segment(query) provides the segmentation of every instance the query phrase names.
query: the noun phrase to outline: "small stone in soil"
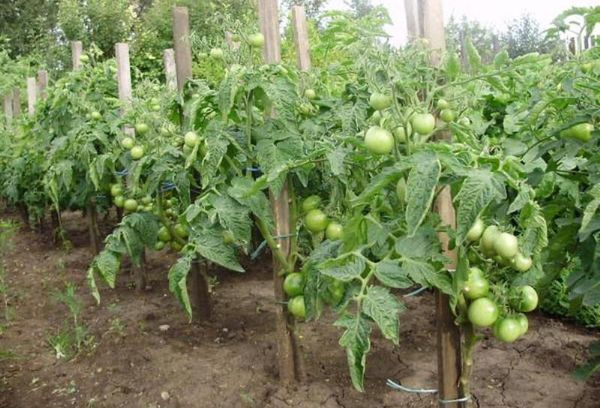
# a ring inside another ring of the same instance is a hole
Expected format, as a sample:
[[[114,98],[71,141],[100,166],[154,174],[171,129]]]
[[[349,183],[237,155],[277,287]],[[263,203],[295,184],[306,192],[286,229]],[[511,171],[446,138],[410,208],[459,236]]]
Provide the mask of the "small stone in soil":
[[[159,330],[165,332],[169,330],[170,326],[165,324],[159,326]]]
[[[161,398],[165,401],[166,401],[170,398],[170,394],[168,392],[164,391],[162,392],[161,393]]]

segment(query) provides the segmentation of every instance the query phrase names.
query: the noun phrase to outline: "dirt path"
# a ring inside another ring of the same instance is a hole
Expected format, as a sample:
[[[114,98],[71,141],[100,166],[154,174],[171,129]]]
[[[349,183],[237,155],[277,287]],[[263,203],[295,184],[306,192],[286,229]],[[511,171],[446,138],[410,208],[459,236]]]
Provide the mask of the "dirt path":
[[[90,258],[83,221],[79,215],[71,214],[65,217],[74,246],[69,252],[53,246],[48,238],[23,230],[14,239],[14,248],[6,261],[12,320],[4,324],[0,337],[0,350],[13,352],[17,357],[0,362],[0,408],[70,407],[182,407],[223,408],[246,407],[300,408],[437,407],[435,398],[393,391],[384,385],[389,377],[410,387],[435,387],[435,358],[433,302],[428,294],[407,300],[408,310],[401,324],[401,342],[398,348],[376,335],[367,361],[366,392],[362,395],[351,388],[344,352],[338,346],[339,330],[331,326],[332,316],[326,316],[322,321],[299,325],[299,333],[309,376],[307,383],[292,389],[282,389],[277,384],[273,330],[272,286],[267,262],[252,264],[246,274],[219,273],[214,302],[214,320],[208,324],[189,324],[176,301],[167,291],[167,269],[174,256],[167,254],[154,254],[148,257],[153,290],[141,296],[132,289],[129,274],[123,272],[114,291],[102,287],[102,303],[98,307],[89,294],[85,281],[85,274]],[[586,346],[600,334],[534,313],[527,337],[513,345],[502,344],[487,338],[478,346],[473,387],[479,407],[560,408],[596,408],[600,406],[600,375],[584,384],[569,377],[572,370],[585,359]],[[69,320],[67,308],[51,296],[68,282],[73,282],[84,305],[82,319],[93,338],[84,352],[70,362],[57,358],[47,340]]]

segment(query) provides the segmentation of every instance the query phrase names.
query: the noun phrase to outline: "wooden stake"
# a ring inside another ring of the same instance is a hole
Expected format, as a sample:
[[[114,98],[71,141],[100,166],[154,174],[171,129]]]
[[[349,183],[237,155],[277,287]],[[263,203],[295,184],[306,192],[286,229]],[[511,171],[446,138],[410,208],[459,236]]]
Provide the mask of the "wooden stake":
[[[190,41],[189,22],[189,15],[187,7],[173,7],[173,38],[175,53],[178,90],[182,92],[185,86],[186,82],[192,78],[192,54]]]
[[[133,95],[132,88],[131,73],[129,51],[129,47],[127,43],[117,43],[115,46],[115,53],[117,68],[117,74],[118,92],[119,98],[123,105],[121,114],[125,114],[131,107],[132,99]],[[132,270],[136,284],[136,290],[139,292],[144,291],[147,285],[147,279],[144,261],[145,257],[143,253],[142,255],[139,267],[132,263]],[[131,127],[126,127],[123,131],[127,134],[133,135],[134,131]]]
[[[292,6],[292,17],[295,43],[297,54],[297,63],[300,70],[307,73],[311,66],[311,61],[309,49],[309,44],[308,29],[304,7],[300,6]]]
[[[13,109],[12,107],[13,112],[13,116],[16,118],[20,116],[21,114],[21,93],[19,88],[14,88],[13,91],[13,95],[12,99]]]
[[[12,96],[12,92],[10,92],[10,93],[4,96],[3,99],[3,107],[5,118],[7,123],[10,124],[12,123],[13,115],[13,107]]]
[[[28,77],[27,80],[27,85],[28,107],[28,116],[34,116],[35,112],[35,106],[37,102],[37,82],[35,77]]]
[[[177,74],[175,58],[175,51],[172,49],[166,49],[164,52],[163,61],[164,61],[166,84],[168,89],[172,91],[177,91]]]
[[[74,41],[71,43],[72,59],[72,67],[73,71],[77,71],[82,68],[81,67],[81,56],[83,53],[83,45],[81,41]]]
[[[408,41],[411,42],[416,39],[420,37],[419,20],[419,14],[417,5],[416,0],[404,0],[406,18],[407,28],[407,33]]]
[[[46,70],[39,70],[37,74],[38,95],[41,100],[46,100],[47,96],[46,90],[48,85],[48,74]]]
[[[467,403],[442,403],[443,400],[454,400],[462,397],[459,387],[462,369],[461,340],[460,329],[454,322],[454,317],[449,305],[449,297],[437,290],[435,291],[436,307],[437,344],[438,360],[438,395],[440,400],[439,407],[450,408],[466,407]],[[420,10],[422,14],[421,26],[423,30],[424,37],[428,39],[432,50],[431,57],[431,63],[435,65],[440,64],[442,53],[446,46],[443,21],[442,0],[420,0]],[[446,185],[438,195],[434,204],[434,208],[441,218],[442,223],[454,229],[456,228],[456,220],[450,188]],[[445,266],[451,272],[455,270],[457,263],[457,256],[456,251],[449,248],[449,236],[445,233],[440,233],[439,236],[444,253],[451,261]],[[440,135],[440,139],[451,141],[451,134],[446,132]]]
[[[298,381],[298,374],[296,362],[299,358],[295,338],[293,334],[293,321],[285,306],[285,294],[283,290],[283,277],[280,273],[283,266],[273,257],[273,274],[276,315],[276,338],[279,363],[279,375],[282,385],[290,385]],[[277,0],[259,0],[259,18],[261,31],[265,38],[264,57],[266,63],[275,64],[281,62]],[[275,224],[274,236],[288,237],[291,231],[290,220],[290,196],[288,183],[286,180],[278,196],[271,192],[270,196]],[[285,257],[289,258],[291,246],[290,238],[280,238],[278,241],[281,252]]]

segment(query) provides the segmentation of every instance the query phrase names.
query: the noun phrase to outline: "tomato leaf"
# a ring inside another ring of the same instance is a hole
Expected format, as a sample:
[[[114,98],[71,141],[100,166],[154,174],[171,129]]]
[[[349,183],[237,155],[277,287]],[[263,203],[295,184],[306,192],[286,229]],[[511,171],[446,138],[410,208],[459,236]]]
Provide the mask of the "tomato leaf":
[[[210,261],[236,272],[244,272],[243,268],[238,261],[233,246],[225,244],[220,229],[215,227],[206,228],[201,226],[197,229],[192,227],[189,241],[197,253]]]
[[[441,166],[439,161],[435,155],[428,152],[418,155],[418,162],[411,170],[408,177],[406,192],[407,192],[405,216],[407,227],[408,236],[413,236],[427,215],[431,206],[439,180],[441,172]]]
[[[342,281],[348,282],[360,277],[366,266],[364,259],[352,256],[343,256],[338,258],[326,260],[318,265],[319,270],[323,274]]]
[[[364,391],[364,374],[366,366],[366,357],[371,347],[370,339],[371,327],[366,319],[360,313],[356,316],[344,315],[333,324],[338,327],[342,327],[346,329],[339,341],[340,346],[346,349],[347,359],[353,385],[358,391]]]
[[[168,274],[169,286],[170,291],[173,293],[183,307],[190,321],[192,317],[192,309],[188,294],[186,280],[187,282],[187,276],[191,268],[191,264],[192,260],[191,256],[185,256],[178,259],[178,260],[170,269]]]
[[[399,313],[405,309],[404,305],[397,301],[397,299],[390,293],[388,289],[378,286],[372,286],[368,288],[366,296],[363,300],[362,307],[362,312],[373,319],[377,324],[385,338],[392,341],[396,346],[399,342]]]
[[[408,288],[413,286],[413,281],[410,279],[406,269],[402,268],[397,260],[384,259],[376,264],[374,268],[374,274],[379,281],[386,286],[393,288]]]
[[[538,204],[530,201],[521,211],[520,214],[519,224],[523,230],[523,231],[519,237],[519,247],[521,252],[526,256],[536,256],[540,254],[543,248],[544,248],[548,245],[547,228],[546,221]]]
[[[474,170],[468,178],[464,181],[460,190],[454,199],[459,203],[457,213],[457,234],[460,243],[464,240],[468,231],[480,215],[491,202],[496,199],[503,199],[507,196],[504,187],[489,170]]]

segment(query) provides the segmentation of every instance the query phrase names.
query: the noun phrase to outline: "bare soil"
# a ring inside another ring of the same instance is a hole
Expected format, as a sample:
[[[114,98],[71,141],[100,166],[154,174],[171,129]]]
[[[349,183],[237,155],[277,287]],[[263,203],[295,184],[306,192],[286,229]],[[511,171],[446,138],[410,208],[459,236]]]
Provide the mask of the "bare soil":
[[[119,277],[116,289],[111,290],[102,285],[102,302],[97,306],[86,286],[85,275],[91,258],[84,219],[78,214],[66,214],[65,221],[73,246],[69,250],[53,245],[50,237],[22,228],[13,240],[15,246],[5,260],[11,320],[4,322],[0,337],[0,351],[13,353],[13,358],[0,360],[0,408],[72,407],[120,407],[137,408],[180,407],[225,408],[248,407],[298,408],[437,407],[436,396],[399,392],[384,386],[388,377],[409,387],[436,388],[436,372],[433,298],[431,294],[405,299],[408,309],[402,321],[400,346],[396,347],[376,334],[367,362],[366,393],[356,392],[351,386],[344,352],[338,345],[340,330],[331,325],[334,316],[325,316],[320,322],[299,324],[298,331],[308,377],[305,383],[292,388],[278,386],[273,317],[274,313],[273,292],[269,258],[248,264],[246,274],[217,271],[218,284],[213,295],[214,316],[209,323],[190,323],[168,290],[167,271],[175,256],[167,253],[151,254],[148,261],[152,290],[138,294],[132,286],[133,277],[125,269]],[[478,345],[473,382],[474,398],[477,406],[489,408],[511,407],[526,408],[600,408],[600,375],[584,383],[572,379],[571,372],[586,359],[587,345],[599,338],[599,333],[539,314],[530,317],[530,330],[527,337],[509,346],[487,338]],[[75,283],[84,306],[82,321],[94,339],[71,361],[57,358],[47,339],[71,320],[66,307],[51,296],[68,282]]]

